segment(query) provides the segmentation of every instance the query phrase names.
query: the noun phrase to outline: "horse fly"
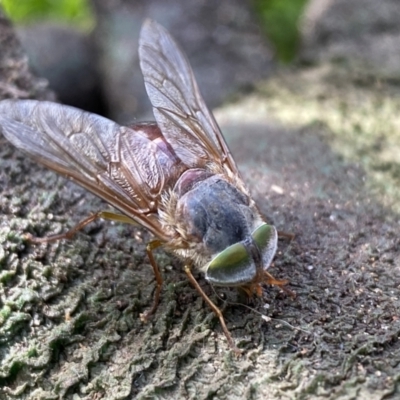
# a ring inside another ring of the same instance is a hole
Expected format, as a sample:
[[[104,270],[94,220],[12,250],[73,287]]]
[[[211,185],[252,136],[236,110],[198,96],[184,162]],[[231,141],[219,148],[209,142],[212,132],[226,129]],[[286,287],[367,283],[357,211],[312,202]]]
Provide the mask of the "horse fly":
[[[156,238],[147,245],[147,253],[155,274],[157,284],[151,309],[140,315],[145,321],[157,308],[163,280],[153,256],[153,250],[160,246],[182,259],[187,277],[218,317],[230,347],[240,354],[226,325],[221,311],[204,292],[192,274],[192,266],[200,269],[211,284],[218,286],[241,287],[249,293],[261,294],[263,283],[283,285],[287,282],[275,280],[267,271],[276,252],[278,235],[274,226],[265,222],[241,178],[237,167],[214,117],[205,104],[186,57],[166,30],[154,21],[146,20],[142,26],[139,43],[140,65],[156,122],[121,126],[105,118],[71,107],[49,102],[29,100],[4,100],[0,102],[0,130],[11,143],[40,163],[75,182],[104,200],[123,214],[102,211],[88,217],[67,233],[34,240],[47,241],[72,237],[78,230],[97,218],[139,224],[149,230]]]

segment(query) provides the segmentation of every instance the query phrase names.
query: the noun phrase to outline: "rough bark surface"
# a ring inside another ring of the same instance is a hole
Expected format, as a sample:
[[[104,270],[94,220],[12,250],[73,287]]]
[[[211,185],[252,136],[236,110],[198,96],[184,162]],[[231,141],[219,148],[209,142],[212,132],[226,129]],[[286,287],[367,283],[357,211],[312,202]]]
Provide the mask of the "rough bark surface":
[[[287,278],[298,297],[293,299],[273,288],[265,288],[264,295],[246,308],[233,290],[212,290],[198,273],[199,283],[224,310],[226,321],[238,346],[244,349],[243,357],[236,358],[229,349],[217,320],[185,278],[181,264],[161,251],[156,254],[165,279],[160,306],[154,318],[147,324],[140,323],[139,314],[151,305],[154,278],[144,251],[149,235],[141,228],[98,222],[87,228],[73,240],[44,245],[29,245],[23,236],[27,232],[40,236],[64,231],[91,212],[104,208],[104,204],[88,193],[31,162],[1,139],[0,164],[0,399],[146,399],[151,398],[240,399],[395,399],[399,397],[400,366],[399,321],[400,272],[399,213],[400,208],[399,159],[399,88],[367,81],[361,86],[342,70],[325,66],[306,70],[295,70],[277,76],[259,87],[256,93],[216,113],[246,180],[263,212],[280,229],[297,235],[292,242],[282,241],[270,272],[278,278]],[[218,298],[223,294],[230,305]]]

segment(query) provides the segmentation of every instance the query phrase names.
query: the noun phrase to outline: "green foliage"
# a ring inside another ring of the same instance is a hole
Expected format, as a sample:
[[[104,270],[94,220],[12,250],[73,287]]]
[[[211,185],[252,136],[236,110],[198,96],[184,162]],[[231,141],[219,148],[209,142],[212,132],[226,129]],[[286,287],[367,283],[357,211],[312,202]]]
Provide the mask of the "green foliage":
[[[287,63],[293,60],[298,50],[299,42],[298,21],[308,0],[254,0],[256,9],[265,27],[265,30],[276,51],[277,56],[280,61]]]
[[[94,20],[89,4],[89,0],[0,0],[0,3],[3,7],[5,11],[10,17],[14,21],[18,23],[28,23],[34,20],[42,19],[53,20],[53,21],[70,23],[80,27],[83,29],[89,29],[93,26]]]

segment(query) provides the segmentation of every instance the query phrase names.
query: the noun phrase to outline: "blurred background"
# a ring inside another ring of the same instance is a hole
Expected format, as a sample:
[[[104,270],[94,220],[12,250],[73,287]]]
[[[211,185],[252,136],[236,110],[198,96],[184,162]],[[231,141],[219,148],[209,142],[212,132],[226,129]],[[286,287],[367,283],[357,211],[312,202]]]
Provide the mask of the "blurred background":
[[[205,98],[210,107],[218,106],[225,100],[253,90],[259,80],[268,77],[277,65],[293,63],[298,53],[300,40],[298,24],[307,0],[257,0],[251,1],[235,0],[225,4],[213,1],[188,1],[184,3],[176,0],[161,1],[69,0],[2,0],[0,3],[9,17],[16,25],[19,38],[29,57],[31,68],[38,75],[46,78],[57,95],[59,101],[108,116],[120,122],[132,122],[134,118],[151,119],[151,109],[146,96],[138,64],[137,51],[138,34],[142,21],[147,17],[155,19],[166,27],[171,32],[187,54]]]
[[[210,0],[84,0],[0,0],[0,5],[15,25],[20,42],[28,56],[31,69],[40,77],[45,77],[61,102],[105,115],[121,123],[131,122],[135,119],[148,119],[153,117],[145,91],[138,61],[138,34],[144,18],[153,18],[168,29],[187,54],[204,97],[210,108],[214,108],[223,102],[235,100],[259,89],[263,79],[276,75],[276,71],[295,70],[291,67],[316,68],[311,72],[316,78],[318,69],[327,68],[335,75],[342,73],[353,82],[373,85],[377,82],[400,82],[400,8],[397,0],[262,0],[232,0],[225,2]],[[338,82],[345,81],[342,75]]]

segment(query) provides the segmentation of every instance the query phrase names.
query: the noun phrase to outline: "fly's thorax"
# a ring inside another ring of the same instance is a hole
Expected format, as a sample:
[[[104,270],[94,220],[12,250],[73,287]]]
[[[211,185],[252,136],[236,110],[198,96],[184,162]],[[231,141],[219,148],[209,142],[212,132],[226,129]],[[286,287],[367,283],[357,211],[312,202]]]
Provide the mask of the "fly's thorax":
[[[179,232],[194,253],[190,258],[194,259],[200,268],[204,269],[213,257],[232,245],[250,238],[255,226],[262,222],[258,212],[249,196],[238,188],[234,183],[228,181],[225,176],[211,173],[203,169],[191,169],[184,172],[176,184],[173,190],[178,199],[176,206],[176,221]]]

